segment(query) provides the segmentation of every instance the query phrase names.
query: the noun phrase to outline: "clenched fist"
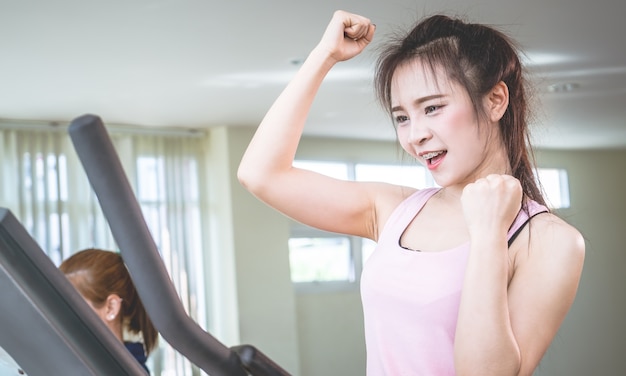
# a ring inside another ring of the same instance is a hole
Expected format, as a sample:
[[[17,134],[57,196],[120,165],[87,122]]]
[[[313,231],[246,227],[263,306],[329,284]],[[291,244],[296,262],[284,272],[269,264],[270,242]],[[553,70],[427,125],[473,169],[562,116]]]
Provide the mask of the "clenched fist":
[[[465,186],[461,198],[461,202],[465,219],[470,236],[475,235],[492,232],[506,233],[514,220],[521,207],[523,191],[519,180],[512,176],[508,175],[491,174],[472,183]]]
[[[316,49],[323,49],[337,61],[345,61],[357,55],[370,43],[373,38],[375,30],[375,26],[368,18],[343,11],[336,11],[323,36]]]

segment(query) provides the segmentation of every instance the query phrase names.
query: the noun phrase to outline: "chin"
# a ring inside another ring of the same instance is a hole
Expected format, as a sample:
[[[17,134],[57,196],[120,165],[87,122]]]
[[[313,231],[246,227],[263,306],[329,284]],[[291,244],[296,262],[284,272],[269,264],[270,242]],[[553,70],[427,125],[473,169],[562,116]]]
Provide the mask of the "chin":
[[[439,178],[433,176],[433,179],[436,185],[437,186],[441,187],[445,187],[450,185],[450,183],[449,179]]]
[[[433,179],[437,187],[447,187],[454,186],[460,184],[460,182],[458,178],[451,177],[449,176],[437,176],[433,175]]]

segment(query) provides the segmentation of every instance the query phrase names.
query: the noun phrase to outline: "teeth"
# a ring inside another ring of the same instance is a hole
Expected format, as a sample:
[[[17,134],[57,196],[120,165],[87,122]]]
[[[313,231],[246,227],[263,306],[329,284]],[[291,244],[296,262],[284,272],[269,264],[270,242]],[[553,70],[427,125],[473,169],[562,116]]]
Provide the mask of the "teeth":
[[[425,159],[430,159],[435,157],[443,153],[443,151],[436,151],[438,152],[433,152],[427,153],[421,156]]]

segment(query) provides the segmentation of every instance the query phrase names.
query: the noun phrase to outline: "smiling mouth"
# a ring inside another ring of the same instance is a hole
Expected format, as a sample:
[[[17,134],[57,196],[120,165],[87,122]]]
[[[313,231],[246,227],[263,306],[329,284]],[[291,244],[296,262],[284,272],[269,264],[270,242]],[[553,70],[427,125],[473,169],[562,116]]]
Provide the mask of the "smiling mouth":
[[[429,160],[445,152],[443,151],[437,151],[435,152],[430,152],[423,155],[422,156],[424,159]]]
[[[438,157],[442,156],[447,152],[442,150],[443,151],[440,151],[430,152],[422,155],[422,157],[428,164],[432,164],[436,162],[439,158]]]

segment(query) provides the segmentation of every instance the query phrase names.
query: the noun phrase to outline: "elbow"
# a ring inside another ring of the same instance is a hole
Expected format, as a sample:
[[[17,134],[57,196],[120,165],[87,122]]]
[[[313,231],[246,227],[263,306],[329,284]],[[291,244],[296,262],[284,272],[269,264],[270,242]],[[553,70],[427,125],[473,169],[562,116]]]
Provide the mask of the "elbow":
[[[236,176],[240,184],[253,195],[262,201],[266,202],[270,199],[280,198],[283,191],[281,188],[288,184],[291,168],[291,164],[283,165],[277,162],[270,163],[263,161],[259,161],[244,158],[238,168]]]
[[[239,182],[243,187],[254,195],[257,196],[265,189],[268,183],[268,175],[258,166],[247,164],[241,164],[237,171],[237,178]]]
[[[258,181],[259,179],[251,168],[241,165],[240,165],[237,171],[237,178],[240,184],[246,189],[250,191],[259,184]]]

